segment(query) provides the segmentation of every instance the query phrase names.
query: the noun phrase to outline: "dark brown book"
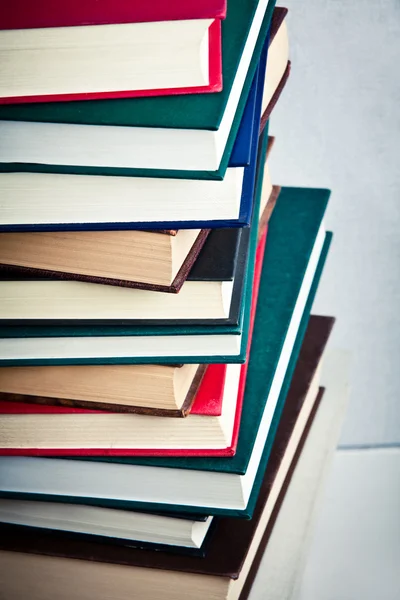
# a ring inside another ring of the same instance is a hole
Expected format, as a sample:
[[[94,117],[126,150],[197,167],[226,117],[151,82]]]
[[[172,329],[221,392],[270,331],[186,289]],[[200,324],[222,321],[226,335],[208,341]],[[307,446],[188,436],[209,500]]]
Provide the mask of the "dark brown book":
[[[37,596],[30,594],[32,600],[43,600],[56,591],[49,581],[57,581],[64,591],[65,598],[76,599],[86,597],[107,598],[107,582],[113,581],[113,598],[118,599],[129,589],[129,597],[144,599],[186,598],[187,585],[191,587],[191,597],[201,599],[209,597],[222,598],[230,591],[233,598],[238,598],[252,563],[257,557],[259,542],[274,516],[274,508],[278,506],[304,442],[321,395],[318,386],[318,368],[335,319],[326,317],[311,317],[278,428],[271,455],[265,472],[256,475],[263,480],[252,519],[218,518],[204,557],[188,556],[96,543],[49,531],[40,532],[13,526],[1,526],[0,531],[0,548],[9,552],[0,554],[5,589],[22,593],[35,590]],[[15,581],[17,570],[24,571],[23,581]],[[48,555],[53,558],[35,558],[31,555]],[[176,576],[173,572],[184,572],[185,576]],[[23,556],[16,556],[11,552],[23,552]]]
[[[187,278],[211,230],[123,231],[104,231],[0,233],[0,275],[2,279],[17,278],[22,276],[67,279],[157,291],[177,293]]]
[[[67,408],[74,412],[78,409],[100,410],[170,417],[185,417],[190,411],[208,365],[185,365],[100,365],[47,366],[33,367],[0,367],[0,404],[6,402],[55,406]],[[11,391],[16,389],[27,393]],[[41,393],[37,395],[38,388]],[[53,395],[58,392],[58,396]]]

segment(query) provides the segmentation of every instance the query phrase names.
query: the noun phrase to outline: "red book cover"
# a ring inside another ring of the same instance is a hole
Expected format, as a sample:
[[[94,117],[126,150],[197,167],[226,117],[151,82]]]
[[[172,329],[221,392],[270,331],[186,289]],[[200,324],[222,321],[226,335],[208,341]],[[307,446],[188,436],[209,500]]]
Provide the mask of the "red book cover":
[[[5,0],[0,11],[0,29],[21,29],[109,24],[196,19],[224,19],[226,15],[226,0],[89,0]]]
[[[23,103],[52,102],[125,98],[190,94],[212,93],[222,91],[222,72],[221,31],[221,21],[217,18],[211,25],[209,29],[209,84],[205,86],[184,87],[170,88],[111,91],[83,93],[19,96],[0,98],[0,104],[19,104]],[[1,28],[1,16],[0,18],[0,30]]]
[[[238,439],[248,364],[248,360],[241,366],[235,417],[231,443],[229,447],[220,449],[152,449],[50,449],[0,449],[0,455],[49,456],[233,456],[236,450]],[[210,365],[206,372],[192,408],[193,414],[200,414],[214,416],[221,414],[222,400],[226,370],[226,365]],[[0,402],[0,414],[33,414],[98,413],[102,411],[89,411],[85,409],[76,409],[64,407],[7,402]],[[259,241],[256,254],[248,345],[249,352],[254,324],[267,233],[266,229]]]

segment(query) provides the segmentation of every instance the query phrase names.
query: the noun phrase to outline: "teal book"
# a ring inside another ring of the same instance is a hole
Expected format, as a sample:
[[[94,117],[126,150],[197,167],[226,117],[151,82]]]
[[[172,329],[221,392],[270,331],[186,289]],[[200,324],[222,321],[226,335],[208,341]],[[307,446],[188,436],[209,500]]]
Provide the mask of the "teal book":
[[[325,233],[321,224],[329,194],[326,190],[287,188],[278,203],[271,221],[262,275],[245,391],[238,445],[235,456],[228,458],[213,457],[130,459],[119,458],[87,459],[78,460],[13,457],[0,457],[0,492],[39,497],[48,495],[75,502],[106,503],[111,506],[123,505],[146,510],[162,510],[217,514],[250,515],[253,499],[267,461],[284,401],[307,324],[309,315],[329,246],[331,236]]]
[[[231,155],[252,83],[271,22],[275,0],[229,0],[227,17],[222,23],[223,88],[220,93],[124,99],[8,105],[0,105],[0,162],[2,171],[32,171],[60,173],[124,175],[202,179],[223,179]],[[284,15],[274,19],[275,29],[280,26]]]
[[[244,362],[246,355],[254,272],[254,260],[257,244],[258,220],[268,139],[268,127],[261,136],[258,159],[254,206],[250,231],[245,227],[241,235],[250,235],[247,256],[239,258],[245,261],[244,278],[237,324],[201,325],[191,325],[135,326],[124,323],[120,325],[43,326],[35,325],[0,325],[0,365],[89,364],[153,364]]]

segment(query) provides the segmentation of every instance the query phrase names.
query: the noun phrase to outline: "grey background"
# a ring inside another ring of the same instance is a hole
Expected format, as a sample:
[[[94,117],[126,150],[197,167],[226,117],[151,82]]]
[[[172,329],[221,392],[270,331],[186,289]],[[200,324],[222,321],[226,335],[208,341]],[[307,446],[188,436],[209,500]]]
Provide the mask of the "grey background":
[[[290,600],[397,600],[400,596],[400,293],[400,115],[400,0],[288,0],[282,3],[289,8],[288,21],[292,74],[272,117],[270,129],[277,138],[270,162],[272,180],[276,184],[329,187],[333,191],[325,223],[334,231],[334,241],[313,312],[335,315],[338,319],[330,347],[348,348],[353,354],[350,403],[340,442],[340,448],[335,457],[299,589]],[[256,597],[267,598],[268,583],[260,572],[265,591]]]
[[[332,342],[336,346],[350,349],[353,354],[352,391],[350,405],[341,440],[342,446],[400,443],[400,171],[399,167],[400,107],[400,2],[396,0],[290,0],[281,3],[289,8],[288,22],[292,74],[271,119],[270,131],[277,139],[269,162],[273,183],[298,186],[329,187],[332,192],[326,223],[334,232],[334,241],[314,310],[322,314],[334,314],[338,319]]]

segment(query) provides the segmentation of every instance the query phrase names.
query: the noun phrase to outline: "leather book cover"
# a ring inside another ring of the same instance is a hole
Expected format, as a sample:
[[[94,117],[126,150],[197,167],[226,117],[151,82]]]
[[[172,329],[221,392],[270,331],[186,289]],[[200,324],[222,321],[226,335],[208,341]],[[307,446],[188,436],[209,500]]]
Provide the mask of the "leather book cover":
[[[65,0],[59,0],[56,4],[51,0],[6,0],[0,14],[0,29],[21,29],[55,27],[67,27],[92,25],[162,21],[196,19],[224,19],[226,15],[227,0],[170,0],[135,1],[117,0]]]
[[[30,279],[52,279],[73,280],[101,284],[140,289],[168,293],[178,293],[199,257],[211,230],[202,229],[199,234],[181,266],[174,280],[170,286],[158,285],[97,276],[40,269],[30,267],[14,266],[4,264],[0,264],[0,280],[21,279],[29,278]],[[210,249],[205,251],[201,260],[207,262],[213,259],[213,244]],[[230,264],[232,262],[229,251],[231,251],[235,257],[235,250],[231,245],[227,245],[225,256]],[[164,231],[153,232],[162,235],[170,235],[174,236],[175,231]],[[218,231],[222,232],[225,230],[216,230],[213,237],[218,239]]]
[[[102,402],[88,401],[77,399],[36,396],[5,392],[0,392],[0,414],[70,414],[101,413],[105,411],[115,413],[129,413],[151,415],[161,417],[186,417],[196,405],[195,414],[207,414],[208,405],[205,399],[209,397],[211,406],[222,405],[223,383],[225,376],[226,365],[222,365],[225,370],[218,369],[219,365],[210,365],[209,369],[203,364],[198,367],[181,409],[160,409]]]
[[[53,555],[115,563],[148,568],[198,573],[212,576],[229,577],[235,580],[239,575],[285,452],[310,383],[322,356],[315,351],[318,346],[322,353],[326,340],[317,343],[315,338],[312,342],[313,350],[308,350],[308,358],[306,362],[308,370],[296,369],[282,415],[268,465],[262,475],[262,480],[252,520],[227,517],[216,518],[216,523],[204,557],[180,556],[162,552],[153,552],[148,550],[98,544],[64,535],[54,531],[33,532],[28,528],[6,525],[0,526],[0,547],[9,550]],[[292,471],[303,446],[315,411],[312,411],[298,447],[281,493],[283,494]],[[320,401],[321,396],[319,393],[314,404]],[[301,354],[307,342],[305,337]],[[314,359],[309,363],[311,355]]]

